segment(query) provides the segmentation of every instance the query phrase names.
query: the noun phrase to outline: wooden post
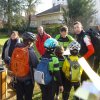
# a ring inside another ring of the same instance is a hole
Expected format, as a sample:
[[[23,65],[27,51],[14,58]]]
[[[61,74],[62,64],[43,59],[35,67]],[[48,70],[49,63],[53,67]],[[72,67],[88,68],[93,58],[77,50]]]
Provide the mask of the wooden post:
[[[7,70],[2,68],[0,68],[0,100],[2,100],[6,99],[7,93]]]

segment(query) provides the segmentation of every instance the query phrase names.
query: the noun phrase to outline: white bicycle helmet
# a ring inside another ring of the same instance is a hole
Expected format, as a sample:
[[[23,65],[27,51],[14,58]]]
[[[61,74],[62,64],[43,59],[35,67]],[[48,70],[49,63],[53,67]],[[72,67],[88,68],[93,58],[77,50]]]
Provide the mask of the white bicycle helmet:
[[[70,43],[69,48],[70,51],[75,50],[77,50],[79,52],[81,48],[80,44],[76,41],[74,41]]]

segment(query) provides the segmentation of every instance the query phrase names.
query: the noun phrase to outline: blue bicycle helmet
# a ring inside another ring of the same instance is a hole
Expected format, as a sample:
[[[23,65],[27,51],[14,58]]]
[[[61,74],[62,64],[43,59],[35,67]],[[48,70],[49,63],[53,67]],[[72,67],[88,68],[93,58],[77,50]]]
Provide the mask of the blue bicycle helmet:
[[[58,45],[58,41],[56,39],[52,38],[49,38],[45,41],[44,46],[45,48],[49,49],[53,49],[57,47]]]

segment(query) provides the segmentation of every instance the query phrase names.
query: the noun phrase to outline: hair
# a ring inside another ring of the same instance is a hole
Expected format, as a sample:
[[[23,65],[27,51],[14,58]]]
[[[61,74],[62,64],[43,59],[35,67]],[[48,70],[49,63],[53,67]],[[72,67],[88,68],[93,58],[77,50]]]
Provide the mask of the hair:
[[[82,26],[83,27],[82,23],[78,21],[74,22],[74,25],[78,24]]]
[[[68,32],[68,27],[66,26],[62,26],[60,30],[60,32]]]
[[[11,34],[15,33],[15,34],[19,35],[18,31],[12,31]]]
[[[38,28],[36,29],[43,28],[44,30],[43,26],[38,26]]]
[[[63,55],[64,50],[63,46],[58,46],[54,49],[56,50],[54,51],[57,57],[59,57]]]

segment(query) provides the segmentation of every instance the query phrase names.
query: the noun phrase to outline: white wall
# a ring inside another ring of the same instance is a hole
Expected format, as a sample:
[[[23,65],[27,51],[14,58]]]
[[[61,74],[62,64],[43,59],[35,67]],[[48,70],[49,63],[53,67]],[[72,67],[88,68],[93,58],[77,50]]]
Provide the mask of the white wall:
[[[95,0],[97,13],[95,14],[96,20],[96,24],[100,24],[100,0]]]
[[[67,4],[67,0],[52,0],[54,6],[61,4],[67,5],[65,4]]]

